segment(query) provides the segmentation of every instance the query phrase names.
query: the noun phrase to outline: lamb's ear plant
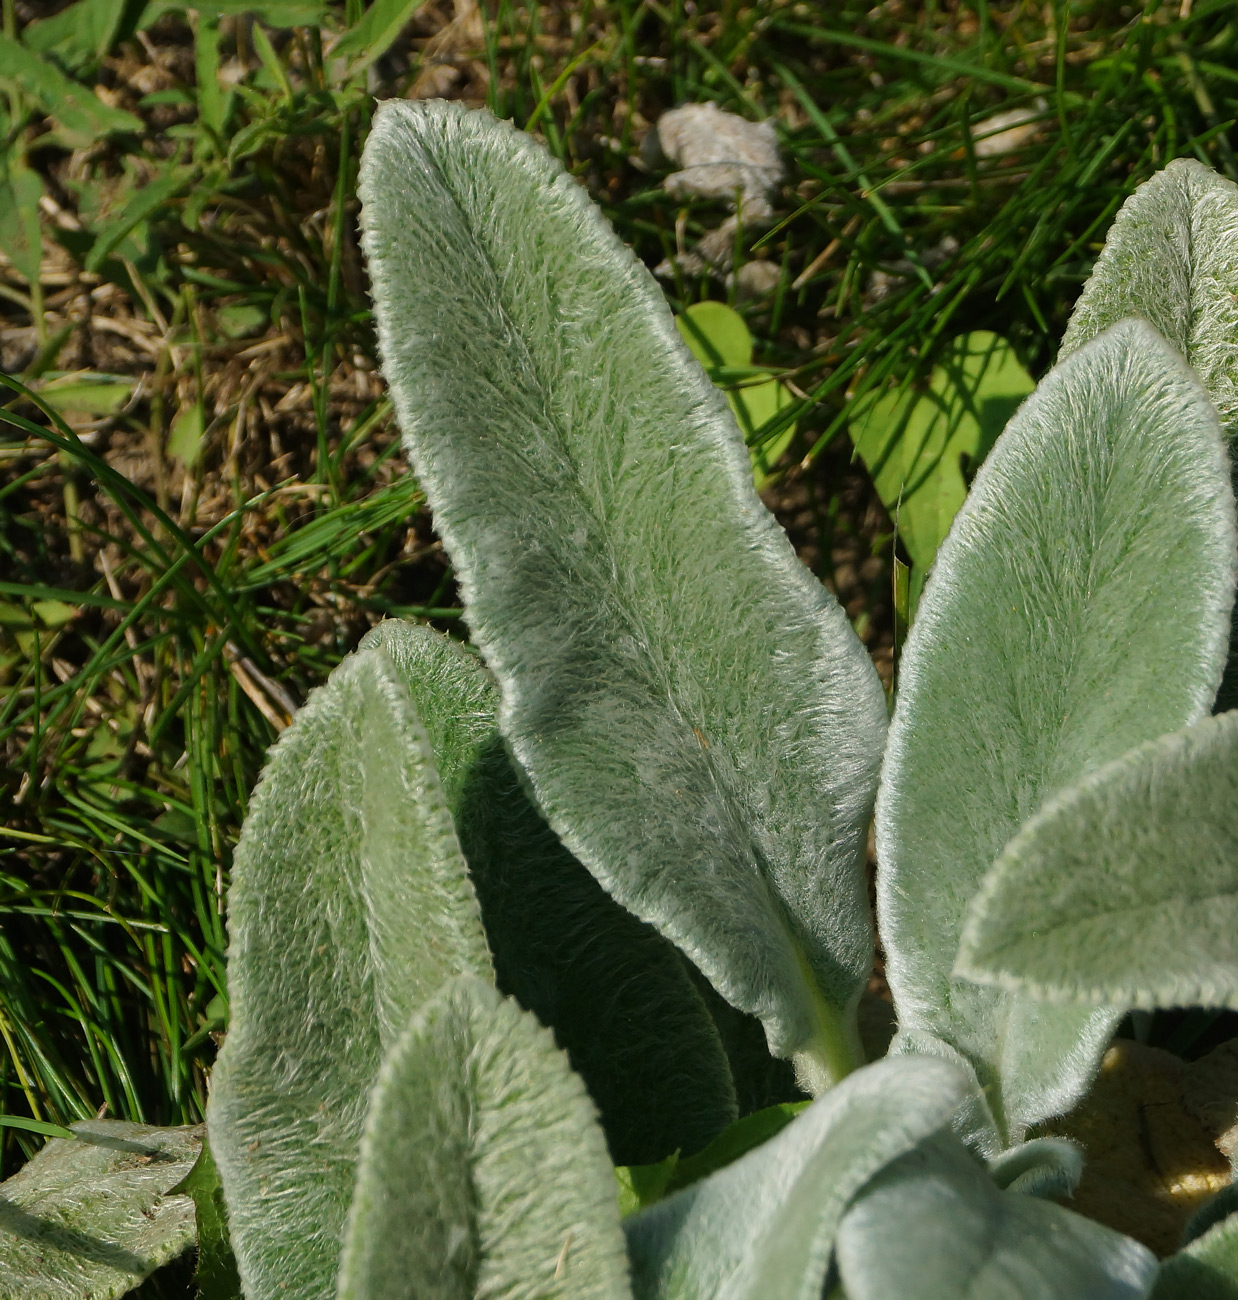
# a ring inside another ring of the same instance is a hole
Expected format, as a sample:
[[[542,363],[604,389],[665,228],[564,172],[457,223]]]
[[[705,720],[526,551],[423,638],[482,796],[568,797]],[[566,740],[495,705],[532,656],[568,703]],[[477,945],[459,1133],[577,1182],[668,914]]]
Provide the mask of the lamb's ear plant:
[[[362,165],[363,225],[386,373],[409,450],[460,579],[478,659],[435,632],[382,625],[311,699],[275,747],[238,845],[229,907],[231,1028],[214,1075],[208,1121],[246,1300],[474,1300],[497,1295],[577,1300],[881,1300],[909,1294],[929,1300],[1130,1300],[1238,1294],[1238,1231],[1223,1199],[1203,1233],[1162,1266],[1143,1245],[1065,1207],[1087,1152],[1030,1130],[1080,1099],[1125,1008],[1191,1001],[1235,1005],[1235,715],[1207,718],[1225,663],[1238,548],[1222,421],[1232,368],[1234,264],[1206,243],[1230,231],[1234,192],[1192,166],[1133,198],[1083,299],[1063,356],[999,437],[937,554],[904,652],[888,748],[883,691],[839,604],[801,567],[758,498],[736,420],[684,346],[660,292],[570,178],[526,135],[456,104],[397,102],[381,107]],[[771,1052],[793,1060],[814,1101],[757,1148],[729,1128],[665,1196],[621,1220],[611,1162],[703,1147],[737,1110],[717,996],[761,1021]],[[864,1066],[854,1012],[874,958],[862,859],[876,796],[879,919],[899,1026],[890,1059]],[[1161,317],[1125,292],[1124,271],[1162,258],[1190,309]],[[1184,261],[1165,230],[1194,240]]]
[[[766,1144],[625,1221],[632,1293],[641,1300],[840,1295],[1131,1297],[1150,1295],[1158,1269],[1146,1247],[1053,1203],[1077,1183],[1084,1153],[1064,1139],[1023,1137],[1084,1094],[1116,1023],[1158,965],[1156,1001],[1223,992],[1224,927],[1189,901],[1196,884],[1149,878],[1167,828],[1225,793],[1227,720],[1204,722],[1225,662],[1236,565],[1234,505],[1215,394],[1152,325],[1121,310],[1078,338],[998,439],[936,558],[904,656],[878,808],[879,911],[899,1025],[893,1059],[861,1069],[854,1008],[873,959],[861,861],[887,716],[880,687],[838,604],[799,565],[758,500],[735,419],[686,351],[658,290],[571,180],[525,135],[453,104],[383,105],[362,165],[363,224],[386,374],[414,464],[460,579],[480,664],[436,634],[381,626],[281,742],[244,834],[234,898],[233,1021],[211,1108],[247,1296],[396,1298],[414,1276],[425,1295],[628,1295],[596,1120],[561,1056],[489,979],[554,1022],[556,913],[560,889],[607,939],[605,965],[649,952],[651,1001],[684,1049],[701,1141],[731,1113],[726,1064],[694,986],[646,930],[627,932],[579,874],[582,863],[618,902],[670,939],[732,1005],[761,1018],[772,1052],[795,1059],[803,1085],[822,1096]],[[369,899],[366,815],[354,815],[329,867],[279,856],[314,818],[305,789],[335,811],[416,804],[403,828],[405,907],[417,971],[387,970],[386,922]],[[304,881],[334,871],[354,922],[329,934],[354,1013],[347,1028],[333,999],[311,1038],[299,1042],[290,1003],[255,1034],[266,998],[255,977],[294,947],[325,903]],[[1141,975],[1059,938],[1054,917],[1100,899],[1113,915],[1128,841],[1141,847],[1134,898],[1167,906]],[[281,1109],[310,1047],[345,1046],[351,1033],[365,1045],[325,1072],[313,1118]],[[1162,1274],[1223,1277],[1227,1218]],[[1078,825],[1101,807],[1124,828],[1073,878]],[[1227,881],[1228,835],[1200,829],[1193,881]],[[565,1017],[561,1034],[589,1079],[586,1041]],[[288,1262],[293,1230],[312,1243],[313,1271]],[[313,744],[328,747],[330,777],[307,781]],[[340,692],[372,676],[385,689],[345,706]],[[329,700],[332,720],[315,741],[295,739]],[[1207,921],[1214,949],[1183,951],[1182,937]],[[600,1057],[642,1078],[601,1035]],[[384,709],[401,742],[372,735]],[[309,1136],[279,1146],[289,1118]],[[1129,817],[1151,779],[1158,799]],[[1216,768],[1201,793],[1198,751]],[[403,796],[389,781],[406,754]]]

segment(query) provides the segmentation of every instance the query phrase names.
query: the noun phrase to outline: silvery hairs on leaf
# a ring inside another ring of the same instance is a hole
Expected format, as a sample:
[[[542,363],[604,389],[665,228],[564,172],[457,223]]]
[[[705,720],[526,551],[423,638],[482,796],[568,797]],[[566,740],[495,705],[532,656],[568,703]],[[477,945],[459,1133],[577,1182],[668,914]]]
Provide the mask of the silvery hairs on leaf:
[[[208,1119],[211,1146],[223,1185],[233,1246],[247,1300],[327,1300],[334,1295],[341,1232],[353,1191],[355,1163],[367,1099],[383,1057],[415,1011],[448,978],[463,971],[490,977],[489,959],[477,904],[414,705],[386,653],[374,648],[352,655],[316,690],[274,747],[250,807],[235,855],[229,899],[230,1028],[213,1074]]]
[[[1194,366],[1218,411],[1229,439],[1238,438],[1238,186],[1195,159],[1176,159],[1139,187],[1121,208],[1110,229],[1106,243],[1077,302],[1061,345],[1063,358],[1118,320],[1135,315],[1147,319]]]
[[[201,1126],[158,1128],[120,1121],[94,1120],[72,1124],[76,1139],[52,1138],[17,1174],[0,1184],[0,1282],[5,1300],[112,1300],[127,1293],[158,1268],[190,1248],[195,1238],[194,1205],[188,1196],[167,1194],[189,1173],[201,1148]]]
[[[877,813],[879,916],[900,1028],[918,1029],[948,1042],[972,1061],[1005,1143],[1017,1142],[1028,1125],[1068,1108],[1090,1081],[1116,1020],[1116,1011],[1039,1003],[951,978],[965,909],[1002,848],[1054,793],[1143,741],[1193,722],[1209,710],[1224,664],[1235,571],[1235,521],[1228,462],[1216,414],[1191,370],[1149,325],[1129,320],[1110,329],[1053,369],[1012,420],[982,468],[938,556],[905,649]]]
[[[461,583],[471,632],[502,689],[501,728],[551,827],[621,903],[678,943],[731,1003],[762,1018],[775,1054],[811,1053],[824,1071],[855,1062],[846,1027],[872,965],[872,936],[862,877],[865,837],[886,720],[881,683],[839,604],[802,565],[754,490],[747,453],[725,399],[690,356],[657,285],[573,179],[530,136],[455,103],[390,101],[380,105],[361,167],[363,244],[369,261],[384,368],[410,455]]]
[[[964,1072],[945,1062],[921,1056],[882,1060],[857,1071],[812,1104],[778,1134],[733,1164],[625,1221],[636,1300],[816,1300],[821,1296],[839,1221],[850,1199],[887,1163],[912,1149],[918,1141],[947,1125],[970,1085]]]
[[[550,1300],[630,1300],[627,1260],[611,1163],[592,1102],[547,1029],[483,982],[468,976],[453,981],[417,1017],[384,1061],[366,1119],[354,1199],[349,1213],[340,1272],[338,1300],[471,1300],[498,1296]]]
[[[1238,1296],[1238,1214],[1229,1214],[1162,1263],[1152,1295],[1153,1300],[1236,1300]]]
[[[360,645],[381,647],[390,657],[425,726],[446,801],[479,898],[499,987],[551,1028],[598,1106],[615,1164],[651,1164],[676,1151],[695,1152],[737,1117],[735,1090],[720,1037],[680,953],[655,930],[622,908],[562,845],[531,804],[497,731],[498,689],[478,656],[440,632],[388,619],[370,631]]]
[[[1238,1008],[1238,712],[1228,712],[1140,746],[1057,795],[1005,848],[968,909],[956,971],[963,976],[1041,999],[1148,1008],[1190,1005]]]
[[[889,1300],[893,1297],[913,1297],[917,1300],[991,1300],[994,1296],[1022,1300],[1139,1300],[1149,1294],[1157,1268],[1155,1257],[1144,1245],[1048,1201],[997,1188],[977,1159],[952,1136],[934,1137],[880,1172],[849,1208],[838,1230],[838,1256],[841,1278],[848,1300]]]

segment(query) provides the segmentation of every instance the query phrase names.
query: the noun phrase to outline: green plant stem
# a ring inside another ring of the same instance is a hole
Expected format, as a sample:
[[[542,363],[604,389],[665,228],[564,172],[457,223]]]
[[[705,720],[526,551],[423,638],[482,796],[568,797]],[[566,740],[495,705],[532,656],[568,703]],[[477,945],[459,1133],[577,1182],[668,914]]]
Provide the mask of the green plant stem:
[[[794,947],[798,964],[813,1005],[815,1033],[810,1043],[792,1056],[797,1082],[813,1096],[819,1095],[865,1064],[866,1057],[860,1040],[855,1006],[841,1012],[826,1000],[799,944],[795,942]]]

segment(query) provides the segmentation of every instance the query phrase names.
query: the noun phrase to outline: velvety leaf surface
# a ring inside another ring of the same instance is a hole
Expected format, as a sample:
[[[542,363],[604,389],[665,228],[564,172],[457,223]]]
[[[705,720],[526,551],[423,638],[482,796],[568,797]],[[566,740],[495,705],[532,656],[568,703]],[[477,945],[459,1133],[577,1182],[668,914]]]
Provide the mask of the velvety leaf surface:
[[[956,970],[963,976],[1042,999],[1153,1008],[1185,1005],[1238,1007],[1238,713],[1230,712],[1142,745],[1054,798],[1005,848],[969,908]]]
[[[965,909],[1004,845],[1054,793],[1142,742],[1200,718],[1210,707],[1224,663],[1235,570],[1235,525],[1227,459],[1215,413],[1191,371],[1149,326],[1133,320],[1114,327],[1056,367],[1021,408],[986,461],[937,558],[906,645],[877,814],[878,904],[889,978],[902,1028],[914,1028],[944,1040],[972,1060],[1005,1144],[1018,1141],[1027,1125],[1070,1107],[1096,1069],[1117,1012],[1035,1002],[951,978]]]
[[[1084,1152],[1082,1146],[1067,1138],[1051,1136],[1033,1139],[1003,1152],[988,1162],[988,1173],[997,1187],[1003,1190],[1052,1199],[1070,1195],[1078,1185],[1083,1172]]]
[[[1107,327],[1128,316],[1144,317],[1183,354],[1201,377],[1231,439],[1238,436],[1238,186],[1195,159],[1176,159],[1137,189],[1120,210],[1109,231],[1104,248],[1078,300],[1062,342],[1061,356],[1071,353]]]
[[[794,440],[797,422],[792,421],[782,431],[757,445],[752,441],[765,424],[796,401],[792,392],[766,369],[752,364],[754,343],[746,322],[738,312],[722,303],[705,299],[689,306],[675,318],[676,325],[687,346],[719,388],[723,388],[750,451],[756,487],[763,487]]]
[[[1157,1267],[1154,1255],[1139,1243],[1048,1201],[998,1189],[980,1163],[953,1138],[938,1136],[884,1169],[853,1203],[839,1226],[837,1248],[842,1283],[848,1300],[889,1300],[893,1297],[913,1297],[918,1300],[1138,1300],[1149,1293]]]
[[[508,757],[497,729],[498,690],[481,661],[450,638],[424,627],[388,619],[366,635],[361,645],[380,647],[390,656],[425,726],[445,796],[480,902],[499,986],[552,1029],[599,1108],[613,1158],[619,1164],[649,1164],[675,1151],[696,1152],[736,1117],[736,1101],[727,1060],[712,1020],[685,968],[685,959],[658,932],[621,908],[561,843],[532,806]]]
[[[113,1300],[131,1290],[154,1271],[192,1246],[195,1236],[194,1205],[188,1196],[170,1194],[192,1168],[201,1148],[201,1126],[158,1128],[120,1121],[92,1120],[71,1125],[76,1139],[52,1138],[17,1174],[0,1184],[0,1284],[5,1300]]]
[[[352,1194],[358,1145],[369,1093],[383,1057],[419,1005],[461,970],[489,976],[489,960],[477,905],[423,731],[408,693],[385,652],[372,648],[349,657],[312,696],[273,749],[236,848],[229,902],[229,1031],[213,1074],[208,1119],[211,1144],[223,1183],[233,1244],[247,1300],[323,1300],[334,1295],[340,1235]]]
[[[620,902],[680,945],[732,1003],[761,1017],[777,1054],[808,1053],[820,1073],[855,1062],[852,1010],[872,965],[872,939],[860,867],[886,716],[881,684],[841,608],[803,566],[753,489],[747,453],[725,400],[690,357],[653,278],[606,224],[581,187],[528,136],[458,104],[390,102],[380,105],[362,167],[363,226],[385,368],[407,446],[462,585],[472,635],[501,685],[501,727],[551,827]]]
[[[1217,1224],[1162,1264],[1153,1293],[1153,1300],[1238,1300],[1238,1215],[1232,1215]]]
[[[636,1300],[818,1300],[824,1283],[838,1222],[851,1198],[882,1167],[946,1124],[968,1088],[964,1073],[943,1061],[909,1057],[880,1061],[853,1074],[816,1101],[772,1139],[714,1175],[625,1220]]]
[[[610,1160],[592,1103],[549,1031],[477,978],[463,977],[453,982],[419,1014],[384,1062],[375,1088],[362,1142],[355,1197],[349,1214],[340,1274],[339,1300],[477,1300],[498,1296],[548,1300],[622,1300],[629,1296],[626,1254]]]

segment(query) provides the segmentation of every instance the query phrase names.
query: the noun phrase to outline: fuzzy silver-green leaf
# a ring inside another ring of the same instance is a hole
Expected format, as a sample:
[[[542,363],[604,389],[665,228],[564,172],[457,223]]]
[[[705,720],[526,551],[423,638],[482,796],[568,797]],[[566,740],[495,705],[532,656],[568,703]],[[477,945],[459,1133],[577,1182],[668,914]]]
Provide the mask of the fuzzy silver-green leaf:
[[[1096,265],[1078,300],[1063,339],[1061,353],[1065,357],[1118,320],[1136,315],[1149,321],[1194,367],[1218,410],[1229,438],[1238,437],[1238,186],[1195,159],[1175,159],[1135,191],[1116,216]]]
[[[479,657],[441,633],[389,619],[372,630],[360,644],[384,649],[409,691],[428,735],[446,800],[479,898],[499,987],[551,1028],[597,1104],[616,1164],[650,1164],[678,1150],[686,1154],[697,1151],[736,1118],[735,1089],[718,1031],[677,950],[653,929],[619,906],[559,841],[528,800],[497,729],[498,689]]]
[[[939,1135],[885,1168],[856,1199],[837,1231],[839,1269],[847,1300],[889,1300],[893,1297],[913,1297],[918,1300],[1134,1300],[1148,1296],[1157,1267],[1154,1255],[1143,1245],[1048,1201],[999,1189],[976,1159],[953,1137]]]
[[[159,1128],[119,1121],[93,1120],[71,1125],[76,1139],[52,1138],[17,1174],[0,1184],[0,1287],[6,1300],[113,1300],[127,1293],[157,1269],[189,1248],[195,1240],[194,1204],[187,1195],[168,1195],[190,1172],[201,1149],[201,1127]]]
[[[571,177],[530,136],[455,103],[390,101],[380,105],[361,168],[362,219],[384,368],[410,455],[461,584],[471,633],[501,686],[501,727],[551,827],[619,901],[679,945],[732,1004],[761,1017],[776,1054],[806,1052],[826,1069],[855,1062],[847,1027],[872,963],[872,938],[861,868],[886,715],[880,682],[838,603],[803,566],[754,491],[745,445],[725,401],[686,349],[660,290]]]
[[[357,1153],[368,1097],[385,1053],[407,1025],[413,1012],[449,978],[463,971],[491,977],[479,911],[421,725],[407,690],[384,651],[371,648],[349,657],[312,696],[274,748],[253,799],[235,856],[229,902],[231,1026],[213,1074],[208,1118],[211,1146],[224,1188],[232,1242],[247,1300],[327,1300],[334,1295],[341,1233],[353,1191]]]
[[[611,1165],[593,1104],[549,1032],[530,1015],[474,977],[462,977],[449,984],[415,1019],[383,1064],[366,1119],[354,1199],[349,1213],[339,1280],[338,1300],[488,1300],[497,1296],[543,1300],[630,1300],[627,1260]]]
[[[1042,999],[1150,1008],[1188,1005],[1238,1007],[1238,712],[1230,712],[1144,744],[1059,795],[1004,849],[968,910],[957,969],[963,976]]]
[[[1192,371],[1147,323],[1129,320],[1108,330],[1051,371],[998,440],[939,554],[904,653],[877,814],[879,915],[899,1024],[943,1039],[973,1062],[1005,1144],[1018,1141],[1028,1125],[1068,1108],[1092,1078],[1117,1015],[1109,1009],[1050,1005],[952,978],[965,910],[993,861],[1019,829],[1053,794],[1136,745],[1200,718],[1211,706],[1225,660],[1235,572],[1235,522],[1228,463],[1217,416]]]
[[[904,1057],[880,1061],[855,1073],[820,1098],[773,1138],[731,1165],[625,1221],[637,1300],[816,1300],[821,1295],[839,1221],[851,1197],[888,1162],[911,1150],[921,1139],[948,1124],[969,1086],[965,1073],[947,1062],[921,1057]]]
[[[1162,1263],[1153,1293],[1153,1300],[1238,1300],[1238,1214],[1230,1214]]]

